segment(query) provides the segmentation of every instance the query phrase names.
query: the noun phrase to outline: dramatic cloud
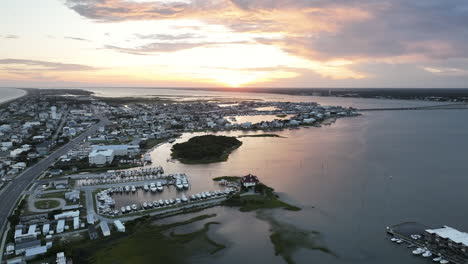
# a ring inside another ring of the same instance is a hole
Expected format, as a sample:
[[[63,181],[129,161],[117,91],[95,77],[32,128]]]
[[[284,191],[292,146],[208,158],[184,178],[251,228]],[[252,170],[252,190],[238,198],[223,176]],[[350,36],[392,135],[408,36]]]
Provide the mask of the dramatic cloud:
[[[97,68],[85,65],[77,64],[69,64],[52,62],[44,61],[33,60],[13,59],[0,59],[0,71],[15,73],[36,72],[49,72],[86,71],[97,70]]]

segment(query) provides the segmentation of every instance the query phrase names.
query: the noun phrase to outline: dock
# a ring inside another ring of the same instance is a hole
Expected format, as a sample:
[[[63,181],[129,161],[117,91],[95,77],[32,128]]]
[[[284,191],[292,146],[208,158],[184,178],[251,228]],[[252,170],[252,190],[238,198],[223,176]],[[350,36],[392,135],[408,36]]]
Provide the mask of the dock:
[[[459,255],[450,254],[448,251],[432,245],[426,238],[425,231],[432,228],[416,222],[405,222],[390,227],[386,227],[386,232],[392,236],[402,240],[410,245],[421,248],[426,248],[433,253],[432,257],[428,258],[428,261],[432,263],[432,258],[439,256],[444,258],[444,259],[456,264],[468,264],[468,259],[460,257]],[[415,239],[415,235],[420,238]],[[412,254],[411,250],[409,253]]]

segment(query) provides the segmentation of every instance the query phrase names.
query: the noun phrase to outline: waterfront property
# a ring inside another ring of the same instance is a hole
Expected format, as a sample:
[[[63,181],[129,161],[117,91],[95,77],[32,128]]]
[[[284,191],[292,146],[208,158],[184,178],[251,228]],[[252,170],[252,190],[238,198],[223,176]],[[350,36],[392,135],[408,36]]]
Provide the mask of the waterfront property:
[[[255,187],[259,182],[258,177],[254,175],[250,174],[247,175],[241,178],[241,183],[243,187],[247,188],[251,187]]]
[[[411,251],[413,255],[420,255],[427,258],[433,257],[434,262],[447,263],[451,262],[459,264],[464,264],[468,263],[468,256],[467,252],[468,242],[468,234],[447,226],[440,227],[442,228],[432,229],[419,223],[413,222],[406,222],[391,227],[387,227],[387,232],[392,235],[391,241],[400,244],[405,242],[408,243],[410,248],[414,247],[417,248]]]

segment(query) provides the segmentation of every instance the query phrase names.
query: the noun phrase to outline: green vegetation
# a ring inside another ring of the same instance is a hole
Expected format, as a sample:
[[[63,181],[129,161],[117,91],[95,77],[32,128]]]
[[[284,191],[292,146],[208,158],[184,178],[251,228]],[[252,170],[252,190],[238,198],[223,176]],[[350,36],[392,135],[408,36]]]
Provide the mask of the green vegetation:
[[[36,201],[34,205],[37,209],[49,209],[58,207],[61,204],[58,201],[54,200],[38,200],[40,201]]]
[[[242,135],[238,136],[238,138],[249,137],[274,137],[283,138],[285,137],[275,134],[256,134],[254,135]]]
[[[301,249],[318,250],[336,257],[338,256],[325,246],[320,232],[316,231],[304,230],[289,224],[278,221],[272,216],[272,214],[265,211],[257,211],[256,215],[258,219],[268,222],[271,228],[271,232],[270,239],[274,246],[275,251],[275,255],[280,255],[288,264],[294,264],[295,262],[292,256]]]
[[[229,155],[232,151],[240,146],[243,143],[234,137],[206,135],[204,136],[199,136],[191,138],[187,142],[175,144],[172,149],[172,157],[179,160],[183,163],[190,164],[202,164],[226,161]]]
[[[254,211],[260,209],[267,209],[282,208],[289,211],[297,211],[301,210],[301,208],[294,206],[280,200],[276,194],[275,194],[273,189],[265,185],[260,183],[255,188],[255,194],[250,194],[246,193],[234,195],[227,200],[223,204],[229,206],[241,207],[238,209],[243,212],[247,212]]]
[[[287,117],[287,115],[285,114],[279,114],[277,115],[276,116],[276,117],[283,118]]]
[[[240,181],[241,177],[237,176],[223,176],[214,178],[213,177],[213,181],[219,181],[224,180],[232,182],[236,182]]]
[[[65,192],[59,191],[61,192],[53,192],[42,194],[40,195],[40,199],[55,198],[59,198],[64,199],[65,197]]]
[[[162,225],[151,224],[151,217],[144,217],[131,222],[126,223],[127,233],[114,233],[110,237],[94,241],[80,242],[76,242],[72,245],[68,245],[63,243],[52,250],[51,252],[65,251],[66,255],[73,256],[73,262],[80,263],[151,263],[155,262],[168,263],[190,263],[190,256],[204,254],[208,255],[213,254],[225,248],[225,246],[214,241],[206,235],[211,225],[218,224],[217,222],[211,222],[205,223],[202,229],[195,231],[191,233],[177,234],[171,229],[211,218],[217,216],[214,214],[209,215],[201,215],[184,221]]]
[[[148,139],[140,144],[140,148],[143,150],[147,150],[151,149],[157,145],[161,143],[166,141],[168,139]]]

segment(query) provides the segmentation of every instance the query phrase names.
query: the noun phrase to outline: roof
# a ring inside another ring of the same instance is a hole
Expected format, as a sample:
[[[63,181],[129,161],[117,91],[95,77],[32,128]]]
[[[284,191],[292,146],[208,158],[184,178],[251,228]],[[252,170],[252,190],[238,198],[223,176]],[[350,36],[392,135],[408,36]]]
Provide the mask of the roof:
[[[110,149],[96,149],[94,150],[88,155],[92,157],[93,156],[101,155],[108,156],[112,156],[114,152],[114,150]]]
[[[38,255],[39,254],[43,254],[47,252],[47,247],[45,246],[39,246],[41,247],[37,247],[31,248],[26,250],[25,255],[26,257]]]
[[[242,182],[253,182],[258,183],[259,181],[257,176],[250,174],[247,175],[242,177]]]
[[[444,228],[434,229],[429,229],[425,231],[429,233],[430,234],[435,234],[443,238],[452,240],[453,242],[458,243],[465,244],[463,245],[468,246],[468,233],[462,232],[450,227],[446,226],[442,227]]]

